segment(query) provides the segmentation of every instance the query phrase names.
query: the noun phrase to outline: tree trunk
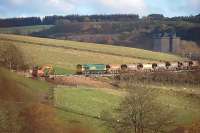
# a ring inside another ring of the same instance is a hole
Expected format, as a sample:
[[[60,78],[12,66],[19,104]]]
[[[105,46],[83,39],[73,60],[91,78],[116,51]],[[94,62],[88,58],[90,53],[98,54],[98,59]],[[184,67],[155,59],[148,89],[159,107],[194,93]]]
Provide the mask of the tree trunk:
[[[9,65],[10,71],[12,68],[12,63],[10,61]]]

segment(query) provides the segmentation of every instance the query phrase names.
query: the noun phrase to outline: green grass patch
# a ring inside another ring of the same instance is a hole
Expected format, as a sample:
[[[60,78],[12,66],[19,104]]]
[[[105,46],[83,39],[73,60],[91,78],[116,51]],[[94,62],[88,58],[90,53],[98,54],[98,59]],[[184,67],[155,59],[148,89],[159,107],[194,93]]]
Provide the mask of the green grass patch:
[[[178,124],[190,124],[194,121],[200,120],[200,98],[194,97],[192,95],[176,92],[171,92],[168,90],[162,91],[161,89],[160,93],[157,98],[162,104],[167,105],[168,105],[175,110],[176,117],[175,119]]]
[[[76,123],[83,123],[89,126],[90,128],[95,129],[95,131],[100,133],[102,132],[106,132],[107,128],[104,124],[105,122],[97,118],[104,112],[108,112],[115,116],[116,111],[115,110],[119,105],[121,98],[122,97],[118,96],[106,93],[106,92],[90,88],[91,89],[89,89],[85,87],[76,88],[70,87],[57,87],[55,91],[55,104],[60,107],[64,109],[65,111],[60,110],[59,113],[60,117],[69,122]]]
[[[33,26],[26,26],[14,27],[4,28],[0,28],[0,33],[7,34],[17,34],[26,35],[30,34],[34,32],[37,32],[51,28],[53,25],[37,25]]]
[[[70,110],[74,110],[78,113],[86,114],[91,116],[98,117],[102,112],[103,111],[107,111],[112,112],[116,109],[119,104],[120,100],[120,97],[115,95],[109,94],[103,91],[101,91],[94,89],[87,89],[86,87],[76,88],[69,88],[62,87],[60,88],[56,88],[55,91],[55,100],[56,104]]]
[[[111,133],[112,129],[109,128],[105,122],[106,121],[102,121],[102,120],[90,117],[88,117],[74,113],[73,113],[69,111],[57,110],[58,116],[58,117],[68,125],[73,125],[80,124],[84,126],[89,128],[94,133]]]
[[[72,71],[67,70],[67,69],[59,67],[54,67],[55,73],[57,75],[62,75],[73,74]]]

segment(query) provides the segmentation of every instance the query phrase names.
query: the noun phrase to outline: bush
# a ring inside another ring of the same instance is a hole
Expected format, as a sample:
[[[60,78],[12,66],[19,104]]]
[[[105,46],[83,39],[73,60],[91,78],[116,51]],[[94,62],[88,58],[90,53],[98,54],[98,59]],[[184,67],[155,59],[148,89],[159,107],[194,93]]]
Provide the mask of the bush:
[[[28,64],[25,63],[24,58],[22,53],[14,44],[10,43],[5,44],[4,42],[0,42],[0,66],[7,68],[11,70],[11,69],[14,70],[24,70],[28,68]]]
[[[129,91],[129,93],[125,98],[121,104],[119,111],[120,111],[119,119],[114,123],[114,128],[117,132],[122,133],[120,132],[127,133],[156,133],[160,133],[165,132],[169,129],[174,125],[174,112],[171,108],[170,106],[166,105],[166,106],[157,100],[156,99],[157,96],[156,89],[148,87],[145,87],[141,84],[135,84],[130,80],[126,82],[126,87]]]

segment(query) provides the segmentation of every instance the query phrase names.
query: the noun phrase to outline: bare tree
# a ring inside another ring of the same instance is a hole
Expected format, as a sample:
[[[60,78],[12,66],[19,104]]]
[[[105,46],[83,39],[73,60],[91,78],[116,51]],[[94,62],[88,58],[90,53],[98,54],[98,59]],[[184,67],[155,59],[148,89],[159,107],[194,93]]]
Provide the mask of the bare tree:
[[[129,92],[122,103],[121,104],[119,111],[120,111],[120,118],[114,124],[114,126],[117,132],[122,133],[120,132],[127,133],[159,133],[166,132],[169,128],[169,127],[173,125],[173,120],[174,114],[169,105],[164,105],[162,104],[156,99],[157,95],[156,90],[154,89],[141,84],[136,84],[130,80],[126,82],[126,88],[127,88]]]
[[[0,66],[2,66],[11,69],[9,70],[14,69],[14,70],[21,69],[26,69],[28,66],[29,65],[25,63],[24,58],[22,53],[14,44],[10,43],[0,42]]]

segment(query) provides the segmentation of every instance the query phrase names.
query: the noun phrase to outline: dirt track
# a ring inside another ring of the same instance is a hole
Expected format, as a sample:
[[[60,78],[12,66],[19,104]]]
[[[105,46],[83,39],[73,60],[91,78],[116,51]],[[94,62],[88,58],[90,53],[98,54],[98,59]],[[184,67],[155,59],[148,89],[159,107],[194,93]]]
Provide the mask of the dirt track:
[[[80,76],[68,76],[66,77],[62,76],[58,76],[53,79],[55,80],[51,80],[52,83],[57,84],[63,85],[74,86],[86,86],[100,88],[113,88],[113,87],[110,83],[102,81],[97,80],[93,78]]]

